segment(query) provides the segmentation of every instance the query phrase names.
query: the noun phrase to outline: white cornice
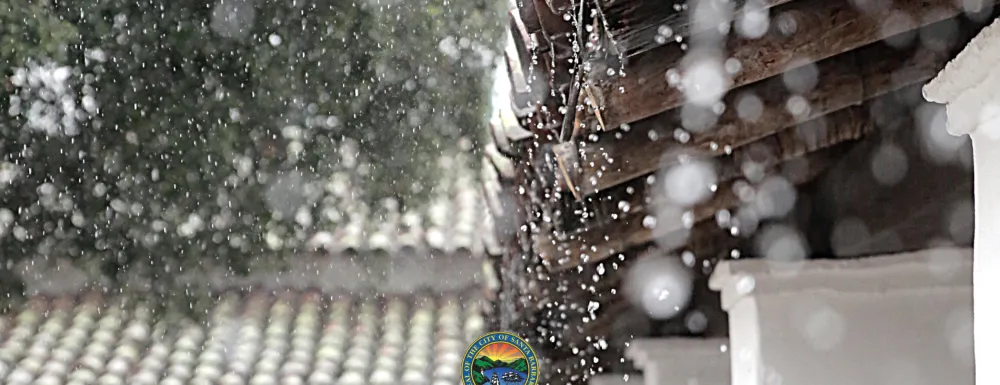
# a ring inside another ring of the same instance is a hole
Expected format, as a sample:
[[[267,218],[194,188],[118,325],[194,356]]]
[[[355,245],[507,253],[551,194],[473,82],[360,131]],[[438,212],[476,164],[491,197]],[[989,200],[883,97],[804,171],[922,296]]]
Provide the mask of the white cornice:
[[[724,262],[718,265],[709,282],[711,288],[721,293],[723,308],[728,310],[741,300],[750,296],[810,291],[827,291],[838,295],[880,293],[891,291],[916,290],[967,290],[972,284],[972,259],[971,250],[958,248],[938,248],[906,253],[855,259],[818,259],[795,262],[783,262],[760,259],[744,259]]]
[[[948,121],[948,132],[954,135],[969,134],[978,130],[984,123],[1000,117],[1000,73],[994,69],[1000,64],[1000,18],[992,24],[984,29],[930,82],[923,89],[924,97],[929,101],[947,105]],[[992,135],[1000,133],[986,133]]]
[[[730,369],[729,340],[725,338],[704,339],[698,338],[649,338],[632,340],[624,355],[633,362],[636,368],[643,370],[647,385],[712,384],[729,383]]]
[[[991,71],[1000,61],[1000,18],[992,24],[984,29],[932,80],[924,88],[924,95],[928,101],[945,104],[951,102],[967,89],[977,84],[988,75]],[[981,65],[986,62],[990,65]]]

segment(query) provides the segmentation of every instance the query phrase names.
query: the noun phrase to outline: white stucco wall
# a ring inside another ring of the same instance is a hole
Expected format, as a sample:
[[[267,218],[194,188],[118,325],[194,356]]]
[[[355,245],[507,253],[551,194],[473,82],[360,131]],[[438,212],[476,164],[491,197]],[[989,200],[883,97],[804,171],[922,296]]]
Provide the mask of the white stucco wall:
[[[1000,384],[1000,315],[1000,245],[1000,140],[982,133],[972,133],[974,157],[975,230],[974,241],[974,302],[977,380],[976,385]],[[1000,122],[994,120],[992,129],[1000,130]]]
[[[947,109],[947,131],[954,135],[970,135],[973,143],[975,211],[974,258],[974,324],[976,385],[991,385],[1000,383],[1000,327],[1000,265],[1000,146],[1000,70],[997,65],[1000,61],[1000,18],[978,34],[924,89],[924,96],[928,101],[945,104]]]
[[[816,385],[873,385],[896,384],[919,385],[971,385],[973,381],[971,255],[969,250],[937,249],[911,253],[847,260],[814,260],[798,263],[777,263],[764,260],[741,260],[726,262],[719,266],[711,281],[712,288],[721,291],[724,307],[729,314],[733,385],[803,384]]]

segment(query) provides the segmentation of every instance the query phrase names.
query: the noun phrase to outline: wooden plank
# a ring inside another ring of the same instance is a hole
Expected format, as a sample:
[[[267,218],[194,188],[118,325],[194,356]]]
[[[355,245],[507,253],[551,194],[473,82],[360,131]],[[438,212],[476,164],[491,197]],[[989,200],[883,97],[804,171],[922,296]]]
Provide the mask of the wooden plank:
[[[520,18],[523,22],[525,29],[528,33],[537,33],[543,28],[537,12],[535,8],[539,1],[537,0],[513,0],[512,2],[519,15]]]
[[[530,130],[526,129],[519,125],[515,124],[503,124],[503,130],[509,141],[513,143],[524,141],[528,139],[533,137],[534,135]]]
[[[577,2],[573,0],[545,0],[545,2],[549,8],[552,12],[560,15],[573,10],[573,6]]]
[[[614,37],[615,42],[626,56],[638,55],[664,44],[673,43],[676,36],[688,37],[693,33],[703,32],[704,26],[696,26],[691,23],[691,9],[687,7],[675,8],[676,5],[684,4],[684,1],[646,0],[635,0],[629,1],[614,0],[598,2],[602,13],[607,21],[608,32]],[[746,0],[735,0],[731,2],[733,9],[727,20],[736,20],[745,10]],[[766,9],[786,3],[792,0],[761,0],[755,2],[754,9]],[[664,35],[660,30],[667,31],[669,36]],[[720,24],[726,20],[719,20]]]
[[[512,31],[507,37],[511,42],[504,51],[504,55],[506,62],[509,81],[512,91],[521,92],[526,92],[528,89],[528,77],[525,75],[532,73],[532,68],[528,62],[522,62],[520,58],[522,50],[527,50],[522,41],[519,43],[520,38],[516,38]]]
[[[489,214],[494,217],[501,216],[504,212],[499,196],[501,188],[498,175],[495,168],[487,164],[488,160],[484,159],[484,163],[481,174],[482,181],[480,185],[486,205]]]
[[[509,49],[505,50],[505,56],[508,66],[508,72],[513,90],[520,92],[526,92],[528,77],[532,70],[531,62],[532,52],[535,48],[535,36],[527,31],[521,19],[516,10],[511,10],[508,15],[509,31],[513,50]]]
[[[536,44],[536,35],[528,32],[516,9],[508,12],[509,29],[512,47],[507,49],[504,54],[507,64],[507,75],[511,85],[510,98],[511,108],[517,117],[522,118],[527,117],[535,111],[537,105],[545,99],[548,93],[549,72],[544,61],[539,62],[532,59]]]
[[[569,74],[571,66],[565,59],[572,56],[572,48],[567,39],[571,39],[572,25],[551,14],[541,13],[543,25],[557,25],[548,29],[558,31],[553,33],[540,32],[532,33],[528,31],[516,9],[508,12],[509,25],[516,54],[507,56],[509,68],[514,68],[513,63],[519,64],[524,82],[520,82],[512,73],[512,85],[524,84],[526,88],[513,89],[515,103],[519,109],[524,109],[524,104],[532,104],[519,101],[527,96],[528,100],[544,99],[550,96],[549,89],[559,90],[561,85],[567,83],[572,75]]]
[[[806,158],[808,167],[807,172],[788,175],[789,181],[797,185],[811,181],[834,162],[839,147],[831,150],[819,151],[862,137],[875,128],[862,105],[842,110],[830,115],[814,119],[761,140],[721,159],[717,172],[720,180],[718,192],[710,199],[691,209],[692,223],[708,222],[712,226],[718,226],[710,220],[718,210],[735,208],[739,202],[731,186],[741,174],[740,167],[746,160],[751,159],[762,167],[771,170],[780,165],[800,158]],[[554,272],[571,268],[583,263],[595,262],[642,244],[651,242],[658,237],[670,236],[688,231],[694,234],[702,230],[686,230],[678,220],[675,226],[664,226],[665,220],[657,218],[655,227],[646,221],[647,216],[656,217],[654,194],[647,191],[650,187],[643,178],[620,187],[633,194],[617,194],[625,198],[615,199],[615,191],[602,193],[610,197],[596,197],[591,199],[618,201],[626,199],[619,207],[628,207],[627,213],[622,213],[617,220],[602,226],[596,226],[560,239],[556,233],[544,232],[536,235],[535,250],[545,261],[548,268]]]
[[[517,59],[522,60],[530,58],[530,51],[534,48],[533,39],[533,34],[527,30],[527,28],[517,10],[510,10],[508,13],[508,29],[512,37]]]
[[[685,0],[601,0],[595,2],[602,22],[616,44],[626,56],[637,55],[664,44],[656,37],[661,34],[660,30],[665,27],[669,29],[671,35],[668,41],[673,42],[673,36],[689,36],[693,33],[703,32],[707,26],[696,26],[691,24],[691,9],[685,6],[680,8],[675,7],[686,4]],[[733,11],[721,22],[736,19],[748,9],[766,9],[786,3],[792,0],[761,0],[755,1],[752,8],[746,8],[747,0],[732,0]],[[570,0],[547,0],[548,7],[554,14],[563,15],[573,10],[574,2]]]
[[[674,109],[631,124],[628,133],[618,131],[599,134],[597,140],[582,147],[583,174],[582,193],[588,195],[662,168],[661,154],[673,151],[692,151],[709,155],[721,155],[796,124],[806,119],[813,119],[914,84],[922,84],[934,76],[952,57],[953,50],[935,51],[921,48],[899,51],[878,43],[819,62],[815,68],[818,74],[817,84],[811,91],[797,95],[786,87],[782,77],[776,77],[742,87],[729,93],[723,100],[727,107],[712,128],[701,131],[681,131],[689,137],[682,143],[674,138],[674,130],[684,124],[682,110]],[[740,105],[747,100],[755,100],[759,105],[759,116],[748,118],[741,113]],[[808,106],[804,113],[793,114],[788,107],[788,101],[795,96],[799,96]],[[971,38],[971,28],[965,34]]]
[[[732,33],[726,40],[726,51],[732,59],[738,60],[742,66],[741,71],[732,78],[730,88],[753,83],[776,75],[791,67],[828,58],[872,43],[886,36],[890,36],[954,17],[963,12],[961,5],[952,0],[902,0],[894,2],[892,7],[884,7],[863,11],[854,6],[849,0],[799,0],[774,9],[773,14],[784,21],[771,23],[771,30],[760,39],[746,40]],[[633,122],[685,104],[685,97],[681,91],[669,85],[664,78],[667,71],[679,66],[686,53],[678,44],[661,46],[635,58],[626,70],[627,76],[596,80],[600,91],[597,99],[603,110],[603,117],[606,129],[617,129],[621,124]],[[901,13],[911,18],[890,17]],[[787,30],[794,25],[794,32],[789,34],[781,29]],[[596,122],[590,121],[587,127],[597,127]]]
[[[502,122],[492,122],[488,124],[490,137],[492,140],[490,146],[494,147],[497,151],[503,154],[514,154],[512,146],[501,126]]]
[[[562,15],[554,12],[552,8],[547,5],[545,0],[534,0],[535,4],[534,8],[537,14],[542,27],[542,31],[549,36],[553,36],[559,34],[571,33],[575,32],[575,28],[572,23],[565,19],[564,19]]]
[[[514,164],[512,160],[501,153],[493,144],[488,144],[484,150],[484,165],[487,161],[492,166],[498,176],[498,181],[509,184],[515,176]]]
[[[519,20],[520,28],[524,33],[529,35],[540,34],[552,35],[570,32],[574,30],[573,25],[551,9],[544,0],[514,0],[514,5],[509,12],[516,15]],[[550,48],[548,47],[539,47],[546,51]]]
[[[529,33],[516,9],[509,11],[508,15],[514,51],[505,53],[508,66],[508,76],[512,85],[511,94],[512,108],[518,118],[536,121],[554,119],[562,121],[562,117],[558,112],[571,77],[570,70],[572,66],[569,61],[552,56],[572,56],[571,49],[567,43],[568,33],[548,34],[543,31],[536,33]],[[543,23],[566,23],[561,20],[542,20]],[[544,10],[549,7],[543,5]]]
[[[664,44],[672,44],[676,35],[685,37],[704,31],[705,26],[695,26],[690,23],[692,10],[687,6],[679,10],[674,5],[686,3],[682,1],[647,0],[603,0],[598,2],[602,14],[607,22],[608,31],[626,56],[634,56],[656,48]],[[728,20],[737,20],[748,10],[763,10],[787,3],[792,0],[756,0],[750,9],[746,7],[748,0],[732,0],[733,12],[728,16]],[[661,29],[667,32],[669,36],[663,35]]]

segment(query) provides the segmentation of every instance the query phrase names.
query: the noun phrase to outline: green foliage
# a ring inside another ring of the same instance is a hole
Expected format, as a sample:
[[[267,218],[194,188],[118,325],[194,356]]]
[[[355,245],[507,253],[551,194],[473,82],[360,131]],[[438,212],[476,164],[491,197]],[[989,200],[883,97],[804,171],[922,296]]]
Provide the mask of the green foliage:
[[[222,264],[243,272],[262,255],[294,254],[313,231],[335,227],[343,220],[343,194],[334,181],[359,184],[369,203],[383,197],[406,198],[409,206],[419,205],[436,179],[432,165],[440,155],[471,149],[484,124],[499,32],[499,2],[488,0],[359,1],[195,0],[0,0],[0,72],[8,78],[0,93],[0,140],[5,156],[0,162],[0,252],[11,261],[38,254],[71,257],[93,271],[118,279],[126,271],[140,269],[165,296],[171,291],[168,277],[209,264]]]
[[[62,60],[66,58],[67,44],[75,41],[76,33],[74,26],[57,18],[43,2],[28,0],[6,0],[0,3],[0,73],[7,73],[12,66],[23,63],[32,58],[44,57]]]
[[[493,369],[498,365],[488,357],[482,356],[475,359],[473,363],[473,367],[474,371],[487,370]]]
[[[473,380],[475,384],[484,384],[489,382],[489,381],[484,375],[479,372],[472,372],[472,374]]]
[[[527,361],[523,358],[519,358],[511,363],[506,367],[508,367],[519,372],[527,373],[528,369]]]

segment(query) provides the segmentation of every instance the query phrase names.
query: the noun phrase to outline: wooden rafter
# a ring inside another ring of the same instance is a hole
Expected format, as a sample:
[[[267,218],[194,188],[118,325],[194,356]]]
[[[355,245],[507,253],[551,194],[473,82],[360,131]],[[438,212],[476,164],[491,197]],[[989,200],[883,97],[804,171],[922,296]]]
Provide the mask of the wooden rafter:
[[[882,7],[862,11],[848,0],[799,0],[772,9],[772,15],[782,19],[783,23],[772,23],[772,29],[760,39],[748,40],[731,33],[726,42],[726,51],[729,57],[740,62],[742,69],[731,80],[731,87],[737,87],[759,81],[779,74],[793,67],[829,58],[864,46],[890,36],[954,17],[964,12],[961,4],[951,0],[902,0],[894,2],[892,7]],[[665,79],[666,72],[679,66],[686,53],[678,44],[667,44],[635,57],[626,70],[627,76],[605,79],[599,83],[599,103],[604,109],[604,119],[608,129],[616,129],[624,123],[630,123],[682,105],[686,101],[682,91],[669,85]],[[598,127],[597,122],[588,122],[587,128]],[[900,13],[909,15],[909,18],[891,17]]]
[[[873,131],[875,127],[863,105],[838,111],[830,115],[817,118],[775,134],[720,159],[717,173],[720,181],[718,191],[711,199],[691,209],[694,223],[708,222],[715,226],[711,221],[717,210],[737,208],[740,202],[731,187],[741,175],[741,165],[749,159],[764,168],[772,170],[780,165],[801,158],[807,159],[807,171],[788,175],[789,181],[796,185],[811,181],[835,161],[838,149],[835,145],[859,138]],[[544,259],[551,270],[561,271],[584,263],[598,261],[637,246],[653,241],[655,237],[682,233],[689,230],[693,235],[702,231],[697,228],[693,230],[682,228],[680,221],[676,221],[678,227],[664,226],[666,218],[657,218],[657,226],[651,226],[644,220],[648,216],[656,217],[653,200],[655,195],[643,177],[623,186],[630,194],[617,193],[618,189],[600,194],[624,196],[627,201],[628,213],[624,213],[616,220],[601,226],[594,226],[560,239],[554,232],[536,234],[535,251]],[[602,197],[592,198],[601,201],[619,202],[620,199],[610,199]]]
[[[690,136],[683,144],[673,138],[675,128],[684,126],[682,109],[675,109],[632,123],[628,133],[616,131],[599,134],[597,141],[582,145],[582,189],[584,194],[592,194],[662,168],[661,155],[673,151],[688,150],[714,156],[722,155],[805,120],[822,116],[911,85],[925,82],[935,75],[948,61],[957,47],[950,47],[946,44],[954,37],[928,33],[927,41],[923,45],[900,51],[880,42],[816,63],[817,84],[813,89],[800,95],[789,90],[781,76],[748,85],[732,91],[724,98],[726,109],[711,127],[702,131],[682,131]],[[759,116],[749,118],[741,115],[740,104],[746,97],[754,97],[759,103]],[[809,107],[797,115],[788,108],[789,100],[797,96]],[[974,29],[965,24],[960,37],[971,37]],[[932,31],[938,26],[929,26],[927,31]],[[952,18],[944,22],[958,22]]]

